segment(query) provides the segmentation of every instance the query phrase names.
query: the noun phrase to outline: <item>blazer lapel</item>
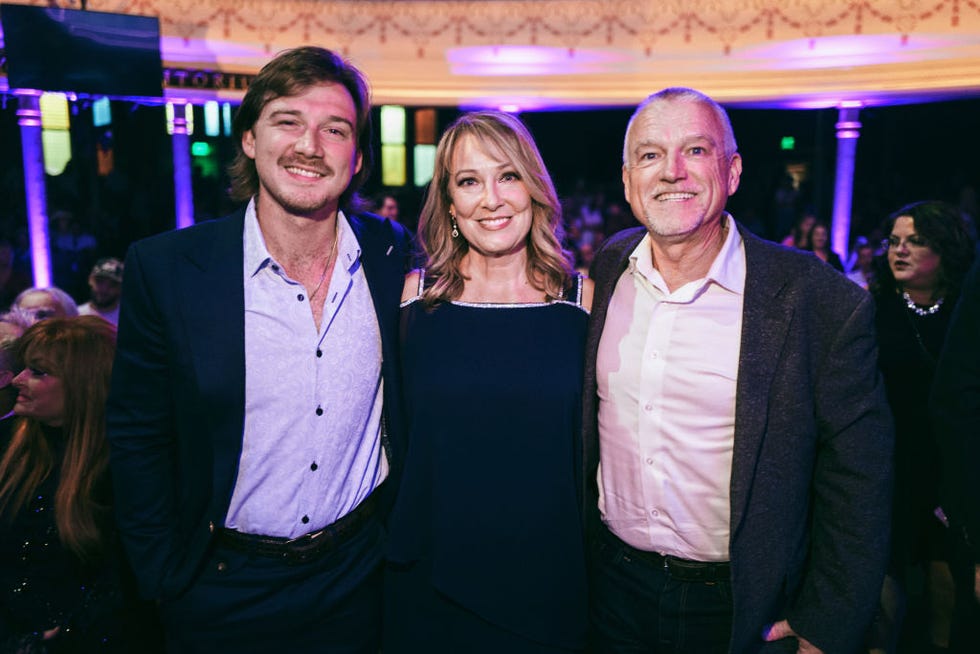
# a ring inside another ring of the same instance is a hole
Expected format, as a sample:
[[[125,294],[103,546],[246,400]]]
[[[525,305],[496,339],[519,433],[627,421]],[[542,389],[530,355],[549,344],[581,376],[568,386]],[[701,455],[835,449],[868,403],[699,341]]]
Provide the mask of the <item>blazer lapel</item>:
[[[627,266],[630,255],[646,233],[645,228],[634,228],[632,233],[624,235],[623,240],[618,243],[607,259],[600,261],[591,274],[595,283],[593,303],[589,324],[586,361],[591,373],[591,381],[595,382],[595,358],[605,321],[611,296],[620,277]]]
[[[790,303],[779,300],[787,281],[766,255],[765,247],[758,238],[748,233],[739,225],[745,246],[746,258],[746,276],[739,364],[737,382],[735,428],[731,483],[731,525],[734,538],[745,512],[760,450],[765,433],[769,408],[770,390],[775,369],[781,354],[793,313]]]
[[[596,473],[599,462],[597,375],[597,353],[611,297],[618,281],[626,267],[631,254],[646,232],[642,226],[614,236],[616,241],[609,244],[608,251],[601,251],[590,273],[595,285],[593,302],[589,320],[586,344],[583,390],[582,483],[579,487],[583,489],[578,499],[582,502],[582,509],[589,537],[598,523],[597,488]]]
[[[382,337],[383,355],[385,360],[392,359],[396,354],[392,336],[397,334],[397,319],[405,270],[402,250],[394,236],[394,230],[384,223],[379,223],[379,229],[373,229],[358,215],[347,215],[348,221],[357,238],[361,251],[361,257],[366,279],[370,290]]]
[[[209,398],[209,406],[197,407],[206,423],[207,436],[212,439],[214,455],[214,489],[216,493],[226,490],[230,498],[241,453],[245,410],[245,366],[243,212],[215,223],[214,229],[198,232],[199,238],[190,241],[178,259],[176,278],[183,295],[183,306],[179,308],[186,330],[184,337],[189,344],[195,377],[204,397]]]
[[[347,215],[348,221],[357,238],[361,251],[361,260],[377,318],[382,342],[382,372],[384,383],[385,408],[384,413],[386,422],[381,439],[393,469],[397,469],[403,460],[405,447],[400,422],[400,365],[398,357],[398,332],[401,292],[404,282],[406,255],[405,244],[399,242],[392,225],[386,221],[353,215]],[[391,501],[394,486],[388,483],[388,497],[384,503]]]

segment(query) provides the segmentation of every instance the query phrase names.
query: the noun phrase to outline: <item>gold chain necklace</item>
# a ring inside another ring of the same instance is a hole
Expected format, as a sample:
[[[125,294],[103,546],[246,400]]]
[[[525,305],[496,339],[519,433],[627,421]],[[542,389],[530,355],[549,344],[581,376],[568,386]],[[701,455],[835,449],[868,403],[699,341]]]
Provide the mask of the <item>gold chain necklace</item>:
[[[339,222],[335,231],[335,237],[326,261],[320,278],[315,288],[310,294],[310,301],[312,301],[319,291],[332,264],[334,257],[338,250],[339,232]],[[335,220],[339,220],[338,216]]]

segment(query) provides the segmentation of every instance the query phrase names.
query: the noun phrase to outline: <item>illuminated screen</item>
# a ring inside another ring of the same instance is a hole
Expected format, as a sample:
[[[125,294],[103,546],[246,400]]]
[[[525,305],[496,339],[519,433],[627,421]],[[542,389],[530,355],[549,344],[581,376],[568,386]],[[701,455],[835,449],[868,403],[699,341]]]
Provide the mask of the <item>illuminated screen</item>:
[[[162,98],[162,65],[161,61],[159,19],[152,17],[66,9],[55,7],[2,4],[0,10],[7,64],[8,86],[13,89],[30,89],[127,98],[141,97]]]

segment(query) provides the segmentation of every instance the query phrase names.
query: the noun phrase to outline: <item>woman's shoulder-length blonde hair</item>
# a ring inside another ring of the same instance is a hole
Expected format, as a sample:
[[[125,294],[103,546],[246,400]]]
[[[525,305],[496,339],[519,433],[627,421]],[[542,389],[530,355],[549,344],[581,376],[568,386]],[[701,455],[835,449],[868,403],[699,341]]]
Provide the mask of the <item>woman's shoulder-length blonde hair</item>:
[[[464,237],[452,237],[450,182],[452,178],[452,164],[459,142],[470,136],[491,156],[511,164],[527,189],[532,201],[532,220],[527,242],[527,279],[551,299],[562,297],[572,275],[572,259],[562,246],[563,231],[561,207],[552,181],[531,134],[520,120],[509,114],[493,111],[479,111],[464,114],[449,126],[441,137],[436,151],[434,172],[419,220],[419,235],[426,262],[426,276],[430,281],[422,295],[426,306],[456,299],[462,294],[465,280],[459,264],[470,247]]]

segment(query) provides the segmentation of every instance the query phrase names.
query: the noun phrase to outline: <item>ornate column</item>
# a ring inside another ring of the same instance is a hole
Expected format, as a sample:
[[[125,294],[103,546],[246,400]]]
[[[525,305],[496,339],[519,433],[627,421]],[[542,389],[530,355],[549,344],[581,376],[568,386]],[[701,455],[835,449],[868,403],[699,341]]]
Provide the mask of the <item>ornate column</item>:
[[[172,142],[173,154],[176,227],[180,229],[194,224],[192,173],[189,138],[185,110],[186,104],[182,102],[173,102],[174,112]]]
[[[855,162],[857,141],[860,135],[861,124],[858,120],[861,106],[860,102],[849,102],[840,104],[838,120],[836,124],[837,148],[837,155],[831,233],[831,247],[846,262],[848,257]]]
[[[41,91],[20,90],[16,93],[18,102],[17,117],[20,128],[27,214],[33,277],[33,285],[40,287],[51,286],[52,276],[48,223],[40,101]]]

